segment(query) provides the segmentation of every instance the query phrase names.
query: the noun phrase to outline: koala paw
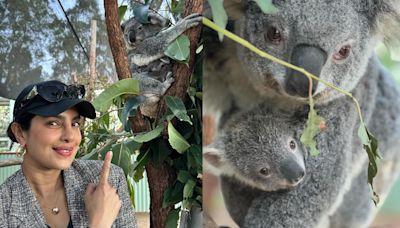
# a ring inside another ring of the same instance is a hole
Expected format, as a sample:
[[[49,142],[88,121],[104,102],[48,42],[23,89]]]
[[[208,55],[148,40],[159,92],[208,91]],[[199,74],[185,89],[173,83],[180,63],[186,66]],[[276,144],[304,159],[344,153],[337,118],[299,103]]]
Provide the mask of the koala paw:
[[[202,20],[202,15],[197,13],[195,13],[190,15],[189,15],[180,21],[180,23],[182,23],[186,29],[188,29],[198,25]]]
[[[166,75],[166,79],[163,83],[163,85],[167,88],[169,88],[171,86],[175,79],[174,78],[172,74],[172,72],[168,72],[167,77]]]

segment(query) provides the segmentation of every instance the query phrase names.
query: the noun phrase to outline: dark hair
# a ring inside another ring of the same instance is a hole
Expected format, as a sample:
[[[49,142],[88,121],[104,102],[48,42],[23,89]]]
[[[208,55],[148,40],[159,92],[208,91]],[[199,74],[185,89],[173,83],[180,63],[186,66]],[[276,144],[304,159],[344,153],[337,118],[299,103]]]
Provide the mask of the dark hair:
[[[32,118],[36,115],[29,113],[25,113],[21,115],[20,115],[18,119],[9,124],[7,131],[7,134],[10,139],[14,142],[18,142],[14,134],[11,129],[11,125],[14,123],[18,123],[21,126],[22,130],[29,130],[31,125],[31,122]]]

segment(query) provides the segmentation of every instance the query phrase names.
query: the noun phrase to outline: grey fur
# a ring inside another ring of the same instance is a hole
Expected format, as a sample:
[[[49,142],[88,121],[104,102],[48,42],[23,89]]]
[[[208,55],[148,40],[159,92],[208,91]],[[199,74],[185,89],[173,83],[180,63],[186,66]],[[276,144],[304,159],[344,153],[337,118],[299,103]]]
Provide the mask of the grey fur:
[[[300,183],[306,173],[304,161],[307,152],[300,142],[300,136],[304,126],[307,114],[307,110],[293,111],[286,112],[279,110],[275,110],[271,107],[263,105],[247,112],[242,112],[232,116],[225,124],[223,129],[214,143],[205,149],[204,158],[218,169],[221,174],[235,177],[244,184],[266,191],[275,191],[279,189],[285,189],[295,186]]]
[[[150,23],[142,24],[133,17],[129,19],[121,26],[124,34],[124,38],[127,49],[129,63],[132,69],[133,77],[139,80],[140,84],[140,93],[147,98],[141,106],[142,114],[152,117],[156,116],[158,102],[160,98],[164,94],[174,81],[174,78],[172,77],[170,61],[164,54],[164,52],[170,43],[173,41],[186,30],[199,24],[202,17],[198,14],[192,14],[178,21],[176,25],[167,28],[168,21],[163,18],[159,15],[149,11],[149,19]]]

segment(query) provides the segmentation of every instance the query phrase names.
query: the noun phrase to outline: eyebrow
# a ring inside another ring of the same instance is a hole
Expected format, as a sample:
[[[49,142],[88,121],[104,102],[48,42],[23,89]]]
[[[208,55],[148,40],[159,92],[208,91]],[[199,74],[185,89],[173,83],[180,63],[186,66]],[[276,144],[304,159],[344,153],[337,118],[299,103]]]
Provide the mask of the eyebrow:
[[[56,115],[58,116],[54,116],[52,117],[59,119],[64,120],[67,118],[65,116],[61,115]],[[72,120],[79,120],[81,117],[79,114],[75,116]]]

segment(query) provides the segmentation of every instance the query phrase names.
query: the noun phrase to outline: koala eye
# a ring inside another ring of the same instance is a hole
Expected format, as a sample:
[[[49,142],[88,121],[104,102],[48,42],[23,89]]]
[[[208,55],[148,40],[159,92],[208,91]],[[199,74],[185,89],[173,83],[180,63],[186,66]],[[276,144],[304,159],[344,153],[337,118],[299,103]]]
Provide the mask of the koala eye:
[[[272,27],[268,28],[268,30],[266,34],[266,38],[272,42],[272,43],[276,45],[280,44],[280,43],[282,40],[282,35],[280,31],[275,27]]]
[[[334,52],[333,59],[336,60],[341,60],[345,59],[349,56],[351,48],[351,46],[349,45],[345,45],[341,47],[340,50],[335,53]]]
[[[295,141],[293,140],[292,139],[289,143],[289,145],[290,149],[295,150],[297,146]]]
[[[143,27],[142,25],[137,28],[140,32],[143,28]]]
[[[259,172],[264,176],[268,177],[270,174],[270,170],[266,167],[262,167],[264,168],[261,168]]]

